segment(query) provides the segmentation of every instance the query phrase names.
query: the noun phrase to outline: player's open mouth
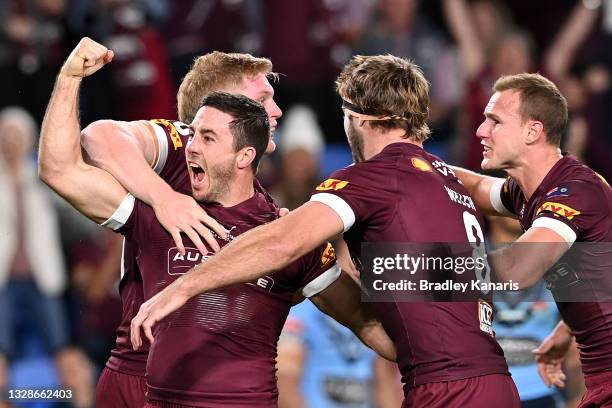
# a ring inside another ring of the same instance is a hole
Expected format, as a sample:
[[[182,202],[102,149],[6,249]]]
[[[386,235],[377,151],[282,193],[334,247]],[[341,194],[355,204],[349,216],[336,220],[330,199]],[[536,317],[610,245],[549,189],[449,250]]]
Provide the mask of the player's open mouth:
[[[189,163],[189,166],[191,170],[192,176],[192,182],[196,182],[199,183],[203,181],[204,180],[205,172],[200,166],[194,163]]]
[[[483,154],[486,154],[490,152],[491,151],[493,150],[489,147],[485,145],[483,145]]]

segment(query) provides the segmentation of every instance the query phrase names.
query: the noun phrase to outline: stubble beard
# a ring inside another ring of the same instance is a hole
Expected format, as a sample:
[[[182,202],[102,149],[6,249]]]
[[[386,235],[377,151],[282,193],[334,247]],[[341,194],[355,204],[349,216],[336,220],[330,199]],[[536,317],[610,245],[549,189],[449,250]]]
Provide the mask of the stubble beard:
[[[355,163],[359,163],[365,161],[363,145],[363,136],[361,132],[354,126],[354,120],[350,120],[347,132],[347,137],[349,144],[351,148],[353,159]]]
[[[210,186],[208,190],[200,201],[205,203],[218,202],[230,191],[230,186],[235,174],[234,169],[234,164],[233,160],[228,160],[228,162],[214,166],[209,169],[210,179]]]

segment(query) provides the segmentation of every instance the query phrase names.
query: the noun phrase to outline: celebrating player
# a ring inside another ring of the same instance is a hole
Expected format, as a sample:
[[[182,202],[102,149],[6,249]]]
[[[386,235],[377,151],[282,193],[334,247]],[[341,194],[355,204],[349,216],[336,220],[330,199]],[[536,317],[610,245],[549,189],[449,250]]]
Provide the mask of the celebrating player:
[[[169,406],[175,404],[218,406],[237,405],[272,407],[276,405],[275,363],[276,343],[296,291],[309,298],[321,309],[353,329],[360,338],[390,359],[396,357],[392,344],[380,326],[359,304],[359,290],[349,277],[340,273],[331,245],[325,244],[285,268],[251,283],[231,286],[195,299],[172,318],[157,333],[157,340],[151,349],[147,366],[149,406]],[[88,217],[120,231],[138,251],[138,267],[142,274],[145,298],[150,297],[186,270],[214,255],[211,247],[204,255],[189,245],[182,255],[172,238],[155,219],[154,211],[142,202],[134,200],[108,173],[86,164],[81,156],[76,100],[82,78],[92,74],[112,59],[112,52],[88,39],[83,39],[61,69],[43,124],[39,166],[41,178]],[[225,227],[227,239],[217,238],[221,246],[245,231],[277,217],[278,209],[264,192],[254,187],[254,173],[269,141],[269,117],[261,105],[243,96],[215,93],[204,99],[193,123],[186,154],[190,177],[185,181],[183,170],[175,160],[171,186],[178,189],[190,185],[195,198],[208,204],[208,209]]]
[[[154,208],[157,218],[172,235],[180,253],[186,253],[180,232],[184,232],[202,254],[208,251],[198,234],[214,249],[219,249],[217,239],[202,223],[213,229],[217,236],[226,237],[225,230],[198,205],[191,196],[184,151],[189,132],[187,126],[174,120],[161,119],[149,121],[125,122],[105,120],[92,123],[81,133],[81,141],[88,154],[88,158],[96,165],[108,171],[136,196],[146,202]],[[268,80],[273,75],[271,62],[264,58],[257,58],[247,54],[212,52],[196,59],[191,69],[183,80],[177,96],[179,115],[181,119],[191,122],[195,116],[202,98],[209,93],[218,90],[246,95],[262,103],[268,113],[271,131],[267,151],[273,151],[275,147],[272,136],[277,120],[282,114],[273,99],[274,91]],[[131,407],[144,405],[146,388],[145,373],[148,351],[148,343],[143,344],[137,351],[133,349],[130,340],[129,325],[144,300],[141,274],[136,263],[137,249],[131,241],[124,241],[120,293],[123,305],[121,322],[118,328],[116,345],[99,379],[96,395],[96,406]],[[187,186],[180,192],[176,192],[165,182],[176,182],[183,179]],[[92,40],[88,40],[92,47],[96,44]]]
[[[343,100],[344,126],[357,164],[337,172],[319,186],[310,201],[283,218],[243,235],[206,263],[199,265],[143,305],[132,323],[132,336],[140,336],[140,329],[152,340],[151,327],[195,295],[238,282],[252,280],[284,266],[342,231],[353,254],[358,257],[362,242],[452,242],[463,243],[483,241],[479,213],[465,202],[451,199],[448,189],[460,196],[466,191],[442,161],[424,151],[421,145],[430,132],[426,124],[428,109],[428,85],[419,68],[405,59],[388,56],[354,57],[345,67],[337,82],[339,93]],[[480,406],[519,407],[518,393],[508,373],[503,354],[479,312],[479,302],[439,302],[403,303],[392,301],[372,304],[396,347],[406,395],[404,406]]]
[[[560,153],[560,140],[567,124],[567,102],[553,82],[538,74],[522,74],[502,77],[494,85],[494,93],[484,111],[485,119],[476,133],[484,147],[482,169],[505,169],[509,175],[507,180],[488,177],[460,169],[454,169],[480,208],[489,213],[518,217],[524,232],[515,244],[490,258],[502,280],[512,279],[524,286],[532,285],[545,276],[556,300],[563,320],[536,352],[540,373],[547,385],[563,385],[562,361],[571,343],[571,335],[575,336],[579,349],[587,391],[580,406],[603,406],[612,403],[612,357],[612,304],[610,300],[612,288],[609,272],[612,267],[612,249],[608,243],[612,240],[612,189],[600,175],[570,156]]]

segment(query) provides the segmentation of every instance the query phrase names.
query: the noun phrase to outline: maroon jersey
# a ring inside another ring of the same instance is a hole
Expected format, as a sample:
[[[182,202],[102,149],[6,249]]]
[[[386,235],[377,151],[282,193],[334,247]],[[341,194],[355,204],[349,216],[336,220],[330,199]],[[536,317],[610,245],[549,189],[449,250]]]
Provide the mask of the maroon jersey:
[[[134,351],[131,344],[129,331],[131,321],[138,312],[143,300],[142,279],[136,261],[138,250],[137,243],[128,239],[124,241],[121,270],[121,278],[119,290],[122,302],[122,312],[121,321],[116,331],[117,336],[116,345],[111,351],[111,356],[107,362],[106,366],[120,373],[145,377],[149,345],[147,340],[143,339],[143,344],[139,350]],[[153,127],[159,148],[159,157],[153,169],[166,181],[176,187],[179,192],[190,194],[189,180],[184,157],[184,149],[189,133],[188,127],[180,122],[160,119],[149,121]],[[121,207],[102,225],[115,230],[120,228],[127,219],[130,213]]]
[[[483,242],[480,214],[452,171],[439,159],[415,145],[407,143],[396,143],[388,146],[379,154],[368,160],[336,172],[319,186],[310,200],[322,202],[334,209],[343,220],[345,231],[344,237],[353,256],[358,259],[362,243],[456,243]],[[490,305],[479,302],[400,302],[372,303],[386,331],[395,343],[398,355],[398,362],[406,392],[412,387],[433,382],[451,381],[489,374],[508,374],[503,352],[495,340],[490,325]],[[481,313],[481,306],[487,308],[486,320]]]
[[[150,348],[147,369],[148,396],[150,400],[204,407],[224,407],[233,405],[275,407],[277,395],[275,372],[276,343],[296,291],[301,288],[303,296],[310,297],[325,289],[339,276],[340,270],[336,264],[333,248],[327,244],[303,257],[282,270],[250,283],[231,286],[195,297],[183,307],[155,327],[155,344]],[[144,298],[148,299],[194,266],[212,256],[200,254],[191,241],[184,237],[187,253],[184,257],[179,253],[171,237],[156,220],[154,210],[129,195],[111,218],[128,240],[138,247],[138,266],[143,278]],[[155,127],[160,147],[159,163],[155,167],[176,191],[191,192],[183,148],[186,143],[187,132],[181,123],[160,120]],[[235,207],[207,206],[206,212],[219,221],[228,231],[230,241],[248,229],[276,219],[278,209],[266,192],[255,181],[255,196]],[[218,240],[221,247],[228,242]]]
[[[176,312],[156,326],[154,343],[150,349],[147,369],[148,399],[192,406],[211,407],[245,404],[275,407],[277,395],[275,373],[276,344],[296,291],[301,289],[304,296],[311,296],[323,290],[337,278],[340,272],[336,265],[331,245],[327,244],[303,257],[282,270],[249,283],[234,285],[197,296]],[[131,216],[121,231],[131,240],[139,243],[138,264],[143,277],[145,299],[150,298],[194,266],[215,254],[202,255],[189,240],[185,241],[187,252],[185,256],[179,253],[172,238],[157,221],[151,208],[136,200]],[[230,241],[247,230],[275,219],[278,209],[259,191],[253,197],[235,207],[207,206],[206,211],[227,229]],[[219,240],[221,246],[225,241]]]
[[[499,212],[507,211],[517,215],[524,231],[534,227],[550,228],[566,239],[569,245],[575,244],[545,276],[563,319],[572,330],[578,344],[583,372],[588,375],[612,370],[612,306],[610,298],[612,291],[612,279],[609,274],[612,269],[612,211],[612,189],[598,174],[572,157],[565,156],[554,165],[527,202],[516,181],[509,177],[504,183],[499,182],[491,194],[492,203]],[[575,297],[580,300],[593,300],[582,302],[570,301]],[[608,302],[596,302],[601,298]]]

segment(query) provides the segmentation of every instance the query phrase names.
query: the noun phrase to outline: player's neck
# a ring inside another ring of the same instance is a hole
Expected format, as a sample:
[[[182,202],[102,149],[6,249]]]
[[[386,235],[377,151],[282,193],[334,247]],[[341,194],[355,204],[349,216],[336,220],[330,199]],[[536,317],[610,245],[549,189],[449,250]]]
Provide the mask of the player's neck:
[[[559,149],[543,149],[543,150],[531,153],[530,157],[526,158],[521,165],[511,169],[507,169],[508,174],[515,179],[524,195],[526,200],[529,200],[546,176],[557,162],[563,157]]]
[[[253,176],[240,175],[231,181],[228,191],[216,200],[221,205],[224,207],[233,207],[249,199],[254,195]]]
[[[421,142],[416,142],[409,138],[401,137],[405,135],[405,131],[401,130],[392,130],[385,133],[373,132],[372,135],[366,135],[364,139],[364,155],[366,160],[378,154],[389,145],[395,143],[403,143],[412,144],[422,148],[423,146]]]

